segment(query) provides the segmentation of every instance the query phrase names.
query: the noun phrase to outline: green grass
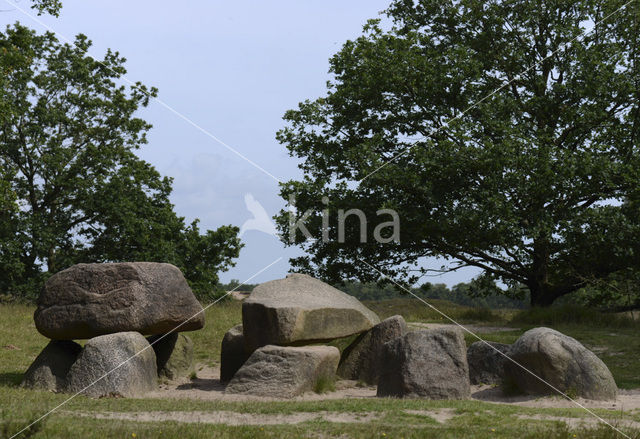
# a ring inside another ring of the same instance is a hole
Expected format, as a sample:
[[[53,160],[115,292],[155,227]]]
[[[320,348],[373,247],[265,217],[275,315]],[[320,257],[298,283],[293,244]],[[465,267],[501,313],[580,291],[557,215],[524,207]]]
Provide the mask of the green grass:
[[[382,320],[394,315],[402,315],[409,322],[419,322],[450,323],[443,314],[457,321],[463,322],[504,323],[508,321],[516,312],[515,310],[500,310],[498,311],[481,308],[479,309],[467,307],[443,300],[435,299],[428,299],[425,301],[441,312],[440,314],[416,298],[398,298],[380,301],[365,301],[364,304],[378,314]]]
[[[298,438],[302,437],[379,438],[574,438],[618,438],[610,428],[584,430],[580,428],[572,429],[557,421],[521,419],[523,415],[539,415],[589,418],[588,414],[579,408],[539,409],[492,404],[476,401],[442,401],[373,399],[310,401],[244,402],[151,399],[91,399],[78,396],[31,431],[33,438],[134,438],[199,438]],[[37,333],[32,321],[33,307],[24,305],[1,305],[0,313],[0,438],[8,438],[42,414],[66,400],[69,396],[18,388],[23,373],[48,341]],[[359,423],[332,423],[317,419],[294,425],[233,426],[163,422],[114,421],[80,417],[77,413],[96,412],[134,412],[138,411],[228,411],[261,415],[332,412],[359,414],[379,413],[375,420]],[[574,337],[596,351],[610,368],[621,388],[640,387],[640,372],[639,368],[640,344],[636,328],[619,325],[615,328],[571,322],[556,317],[557,329]],[[241,304],[230,300],[207,309],[207,324],[203,330],[188,334],[194,339],[196,361],[212,365],[219,362],[221,338],[228,329],[241,321]],[[416,300],[396,299],[368,305],[383,317],[401,313],[408,321],[441,321],[438,315]],[[474,310],[440,301],[434,305],[458,320],[491,325],[507,325],[516,313],[511,311]],[[485,339],[511,343],[524,331],[538,323],[522,323],[512,331],[483,334]],[[444,408],[453,410],[456,416],[443,424],[428,415],[411,413],[405,411],[436,411]],[[624,413],[596,409],[598,414],[609,419],[632,419],[640,423],[640,412]],[[351,338],[335,341],[341,347],[347,346]],[[330,383],[323,383],[319,391],[330,390]],[[628,432],[635,438],[640,437],[637,432]],[[476,340],[467,336],[468,343]]]
[[[196,363],[204,363],[211,366],[219,364],[222,337],[232,327],[242,323],[241,306],[241,302],[234,300],[228,300],[216,304],[207,309],[206,314],[206,321],[205,328],[199,331],[187,333],[193,340],[194,344],[194,354]]]
[[[595,310],[572,305],[563,305],[546,308],[534,308],[516,313],[512,318],[511,323],[519,325],[548,326],[552,327],[570,325],[581,325],[591,328],[595,327],[612,329],[617,328],[640,329],[640,321],[634,320],[628,315],[624,315],[608,313],[602,313]]]
[[[319,378],[315,384],[314,389],[314,393],[322,394],[332,392],[336,390],[335,383],[335,377],[323,377],[325,376]]]

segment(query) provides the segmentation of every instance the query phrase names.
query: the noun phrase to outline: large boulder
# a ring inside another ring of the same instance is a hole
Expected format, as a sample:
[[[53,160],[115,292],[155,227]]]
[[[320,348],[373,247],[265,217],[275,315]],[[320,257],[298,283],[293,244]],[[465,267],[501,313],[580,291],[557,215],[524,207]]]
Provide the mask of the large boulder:
[[[456,328],[441,328],[408,333],[404,336],[386,343],[383,348],[381,358],[381,372],[378,384],[377,396],[382,397],[422,398],[435,399],[465,399],[470,397],[470,386],[465,343],[462,332]]]
[[[368,330],[380,321],[376,314],[367,308],[355,298],[338,290],[327,284],[304,274],[292,274],[283,279],[268,282],[257,286],[243,303],[242,310],[246,347],[251,351],[258,347],[269,344],[284,345],[299,345],[331,340],[357,334]]]
[[[221,359],[220,380],[223,382],[229,382],[235,374],[243,365],[251,354],[245,349],[245,345],[243,331],[243,325],[237,325],[229,330],[223,337],[221,348]]]
[[[51,341],[38,356],[25,373],[21,386],[26,388],[56,392],[63,391],[65,387],[67,375],[71,367],[75,363],[83,348],[78,344],[72,341]]]
[[[194,354],[193,341],[187,336],[183,334],[174,332],[169,334],[152,336],[147,339],[152,346],[156,356],[158,377],[173,380],[187,376],[194,370]]]
[[[550,385],[563,392],[588,399],[597,400],[606,400],[615,399],[617,392],[616,384],[611,373],[605,364],[593,353],[576,340],[557,331],[549,328],[535,328],[524,333],[512,347],[510,357],[527,370],[511,362],[504,362],[505,373],[519,389],[528,394],[541,395],[558,393]]]
[[[343,378],[353,380],[358,380],[370,384],[377,384],[381,369],[380,358],[383,345],[388,342],[405,335],[407,332],[407,325],[402,316],[397,315],[389,318],[376,325],[365,333],[360,335],[355,341],[344,350],[338,369],[338,375]]]
[[[204,313],[179,269],[170,264],[141,262],[135,263],[80,264],[55,274],[47,282],[40,295],[34,319],[38,331],[46,337],[59,340],[86,339],[106,334],[133,331],[148,335],[168,333],[180,325],[178,331],[198,330],[204,326]]]
[[[306,391],[313,390],[320,380],[334,380],[340,356],[339,350],[332,346],[284,347],[269,345],[256,350],[242,367],[238,370],[226,389],[226,393],[282,398],[290,398],[300,395]]]
[[[510,356],[511,345],[500,343],[479,341],[471,344],[467,350],[467,359],[469,370],[470,382],[475,385],[482,384],[499,384],[503,382],[505,376],[504,367],[504,362],[509,361],[504,355]]]
[[[70,393],[80,392],[91,397],[119,396],[126,397],[139,397],[150,391],[156,390],[158,380],[156,358],[154,351],[144,337],[135,331],[101,336],[89,340],[77,360],[70,369],[67,378],[66,391]]]

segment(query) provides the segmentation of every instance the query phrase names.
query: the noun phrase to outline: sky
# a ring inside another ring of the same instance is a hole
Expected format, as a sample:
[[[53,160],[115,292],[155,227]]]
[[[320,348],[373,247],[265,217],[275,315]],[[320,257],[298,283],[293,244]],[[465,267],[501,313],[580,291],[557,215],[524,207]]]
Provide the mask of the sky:
[[[325,95],[330,57],[340,49],[343,43],[360,35],[364,24],[388,6],[390,0],[239,0],[235,1],[195,0],[176,2],[161,0],[64,0],[60,18],[41,16],[35,21],[19,9],[35,17],[28,0],[0,0],[0,24],[3,28],[18,21],[39,31],[53,30],[61,40],[72,39],[81,32],[95,43],[90,53],[99,60],[109,47],[127,58],[127,79],[159,88],[159,98],[138,115],[154,125],[139,155],[158,169],[160,173],[175,178],[172,199],[178,213],[189,221],[199,217],[202,229],[213,229],[226,224],[241,226],[255,216],[248,210],[246,200],[255,200],[272,217],[286,205],[279,195],[278,180],[285,181],[301,177],[297,162],[275,138],[276,132],[284,126],[282,115],[302,101]],[[288,259],[303,254],[299,249],[284,246],[275,236],[258,230],[248,230],[241,236],[245,245],[234,268],[220,275],[223,283],[233,279],[255,283],[283,277],[290,270]],[[427,280],[451,285],[470,279],[476,271],[469,269]],[[439,268],[443,261],[429,261]]]

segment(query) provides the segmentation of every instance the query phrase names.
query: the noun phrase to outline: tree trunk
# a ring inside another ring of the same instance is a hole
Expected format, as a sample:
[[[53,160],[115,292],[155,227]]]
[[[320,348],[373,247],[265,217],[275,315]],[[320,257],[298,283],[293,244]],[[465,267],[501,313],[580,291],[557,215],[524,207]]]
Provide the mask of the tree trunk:
[[[540,285],[529,285],[530,293],[530,301],[531,307],[547,307],[551,306],[554,301],[560,296],[556,292],[549,288],[545,288]]]
[[[531,293],[530,302],[532,307],[548,307],[553,303],[558,296],[551,286],[548,281],[548,267],[549,261],[548,240],[542,237],[534,241],[533,269],[528,284]]]

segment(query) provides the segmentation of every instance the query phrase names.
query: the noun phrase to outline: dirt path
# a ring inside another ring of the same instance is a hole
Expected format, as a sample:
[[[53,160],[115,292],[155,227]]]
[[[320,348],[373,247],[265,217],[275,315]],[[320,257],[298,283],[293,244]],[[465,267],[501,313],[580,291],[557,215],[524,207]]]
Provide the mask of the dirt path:
[[[168,421],[188,423],[220,424],[233,426],[248,425],[270,425],[297,424],[308,421],[319,420],[335,423],[364,423],[382,419],[387,413],[383,411],[365,412],[299,412],[284,414],[267,414],[245,413],[230,411],[143,411],[139,412],[63,412],[67,416],[82,416],[98,419],[121,420],[143,422],[157,422]],[[148,397],[168,399],[193,399],[211,401],[273,401],[278,399],[224,394],[225,386],[219,382],[219,369],[200,366],[197,379],[166,383]],[[498,388],[487,386],[472,386],[472,399],[492,403],[537,408],[566,408],[577,407],[574,403],[559,397],[533,397],[529,396],[505,397]],[[621,391],[616,401],[607,402],[578,399],[577,402],[588,408],[612,409],[616,427],[640,428],[640,422],[618,419],[617,412],[640,412],[640,389],[632,391]],[[292,401],[314,401],[340,399],[376,398],[376,387],[359,387],[355,381],[339,381],[336,385],[336,391],[324,394],[307,393],[296,398]],[[589,428],[597,426],[599,422],[596,418],[586,416],[582,418],[546,415],[523,415],[518,418],[542,421],[557,421],[564,422],[571,428],[583,426]],[[431,410],[404,410],[405,413],[432,419],[441,424],[445,424],[456,417],[456,410],[451,407]]]
[[[224,425],[234,426],[255,425],[292,425],[310,421],[322,421],[334,423],[346,423],[351,424],[366,423],[382,419],[388,413],[384,411],[364,412],[330,412],[326,411],[312,412],[298,412],[287,414],[267,414],[245,413],[230,411],[153,411],[131,412],[86,412],[64,411],[63,415],[74,417],[78,416],[106,420],[119,420],[139,422],[171,422]],[[524,415],[517,415],[518,419],[540,421],[555,421],[564,422],[570,428],[586,427],[591,428],[598,426],[602,422],[594,417],[568,417],[537,414],[533,415]],[[432,419],[441,424],[445,424],[457,416],[454,408],[443,408],[436,410],[403,410],[404,413]],[[617,428],[640,428],[640,423],[632,420],[618,418],[610,421]],[[417,421],[416,426],[421,425]]]
[[[596,401],[577,398],[573,402],[563,397],[559,396],[540,397],[527,395],[511,397],[504,396],[499,388],[488,386],[472,386],[472,398],[478,400],[487,402],[537,408],[571,408],[578,407],[576,402],[585,407],[591,409],[598,408],[628,412],[640,410],[640,389],[628,390],[620,390],[618,396],[615,401]]]
[[[334,423],[365,423],[381,419],[387,414],[383,411],[369,412],[299,412],[287,414],[266,414],[244,413],[229,411],[213,411],[209,412],[195,411],[180,411],[124,412],[82,412],[66,411],[63,415],[87,417],[97,419],[134,421],[139,422],[162,422],[169,421],[187,423],[220,424],[233,426],[252,425],[270,425],[297,424],[308,421],[319,420]],[[456,416],[454,409],[445,408],[437,410],[404,410],[404,413],[432,418],[437,422],[443,424]]]
[[[557,421],[564,422],[570,428],[589,427],[587,428],[597,427],[601,422],[600,420],[594,417],[575,418],[558,416],[542,415],[518,415],[519,419],[529,420],[552,421]],[[612,421],[612,425],[617,428],[623,428],[636,429],[640,428],[640,422],[638,422],[626,419],[618,419]]]
[[[250,425],[267,425],[296,424],[308,421],[319,420],[335,423],[364,423],[379,419],[385,412],[348,413],[336,412],[299,412],[288,414],[265,414],[243,413],[228,411],[198,412],[175,411],[169,412],[155,411],[153,412],[104,412],[100,413],[90,412],[66,412],[66,414],[97,419],[120,420],[143,422],[157,422],[170,421],[187,423],[220,424],[235,426]]]

